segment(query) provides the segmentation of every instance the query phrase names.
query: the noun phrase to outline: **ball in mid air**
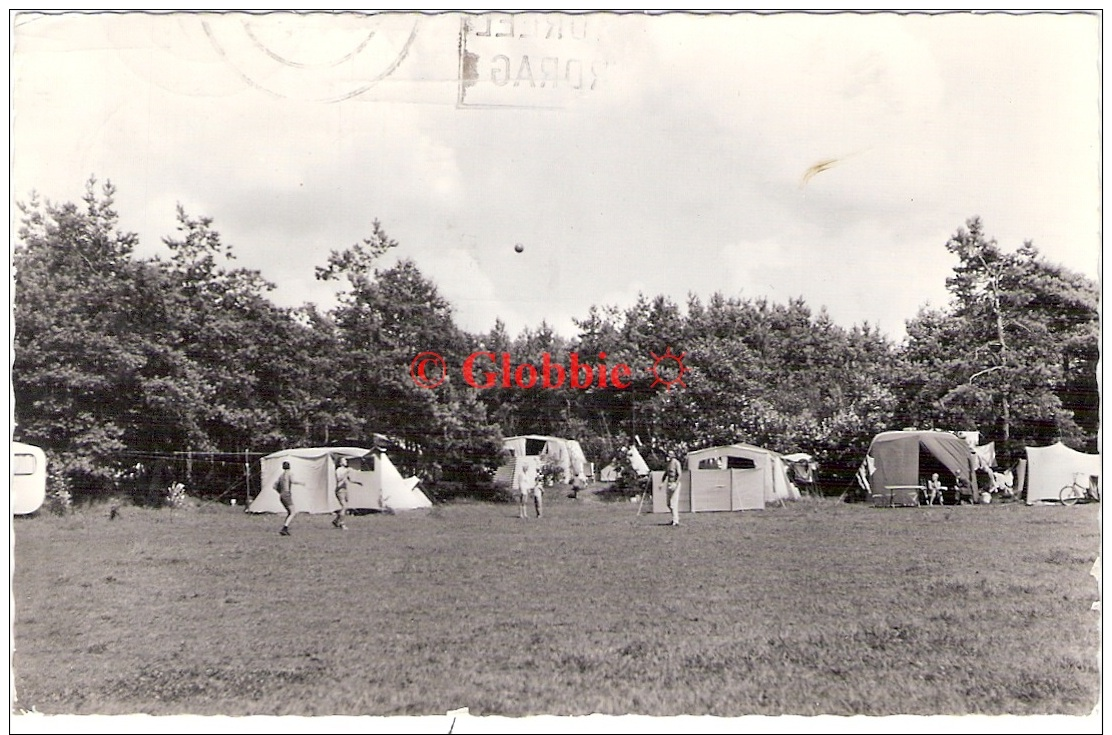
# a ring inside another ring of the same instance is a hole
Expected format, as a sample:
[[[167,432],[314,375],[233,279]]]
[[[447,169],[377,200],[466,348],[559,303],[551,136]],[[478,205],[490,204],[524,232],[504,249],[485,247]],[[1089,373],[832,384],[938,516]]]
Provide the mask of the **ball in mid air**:
[[[519,253],[523,253],[524,247],[522,243],[516,243],[514,247],[515,252]]]

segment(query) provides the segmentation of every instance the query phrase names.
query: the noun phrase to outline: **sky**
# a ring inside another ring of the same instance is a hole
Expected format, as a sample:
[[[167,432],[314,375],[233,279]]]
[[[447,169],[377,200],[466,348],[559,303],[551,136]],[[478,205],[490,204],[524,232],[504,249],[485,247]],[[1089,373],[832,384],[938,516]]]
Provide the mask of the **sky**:
[[[381,265],[411,257],[453,305],[458,326],[479,334],[502,319],[512,335],[545,322],[569,338],[592,305],[630,307],[639,296],[666,295],[679,304],[715,294],[783,303],[796,296],[845,327],[867,323],[898,340],[919,309],[946,305],[945,280],[956,262],[944,243],[974,215],[1007,251],[1031,239],[1047,259],[1098,280],[1101,242],[1101,24],[1096,14],[588,14],[387,14],[18,14],[12,17],[10,191],[14,200],[79,201],[89,176],[114,183],[122,228],[140,234],[139,256],[167,255],[162,238],[175,236],[177,204],[193,216],[208,216],[237,256],[233,266],[255,269],[277,286],[270,298],[282,305],[334,305],[341,283],[316,281],[313,269],[370,234],[375,218],[400,245]]]

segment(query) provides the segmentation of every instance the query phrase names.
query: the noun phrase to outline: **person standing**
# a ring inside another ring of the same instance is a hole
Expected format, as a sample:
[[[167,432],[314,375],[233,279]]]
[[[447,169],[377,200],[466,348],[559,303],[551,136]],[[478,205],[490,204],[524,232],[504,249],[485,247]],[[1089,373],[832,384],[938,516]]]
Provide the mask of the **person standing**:
[[[679,509],[680,479],[682,470],[678,455],[678,450],[674,449],[669,452],[669,458],[666,466],[664,478],[665,480],[669,507],[672,517],[671,526],[679,526]]]
[[[350,477],[350,469],[347,457],[341,457],[336,468],[336,476],[335,495],[340,504],[340,508],[335,513],[332,525],[341,530],[346,529],[344,518],[348,508],[348,487],[350,483],[362,485],[363,483]]]
[[[297,512],[292,499],[292,485],[305,485],[301,482],[293,480],[289,461],[284,461],[282,465],[282,472],[274,485],[274,489],[278,492],[280,500],[287,513],[280,535],[287,536],[291,535],[289,527]]]
[[[518,479],[520,497],[519,504],[519,518],[528,518],[527,509],[528,498],[532,496],[538,519],[542,517],[543,503],[543,487],[539,477],[539,467],[535,458],[526,456],[519,459],[520,472]]]
[[[578,497],[579,492],[584,489],[587,481],[586,472],[586,460],[577,441],[574,445],[569,444],[570,459],[569,460],[569,469],[568,473],[571,477],[571,491],[568,497],[573,499]]]
[[[574,499],[578,497],[578,493],[583,489],[586,483],[586,476],[581,472],[577,474],[574,474],[571,483],[571,491],[568,495],[568,497]]]

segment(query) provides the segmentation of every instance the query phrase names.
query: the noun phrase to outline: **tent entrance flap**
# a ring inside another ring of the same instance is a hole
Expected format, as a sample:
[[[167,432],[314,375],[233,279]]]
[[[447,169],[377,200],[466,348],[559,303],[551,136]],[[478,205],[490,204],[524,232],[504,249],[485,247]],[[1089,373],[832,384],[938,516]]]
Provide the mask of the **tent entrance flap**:
[[[926,480],[930,479],[933,474],[937,473],[942,483],[946,485],[953,485],[953,474],[947,465],[939,460],[927,450],[921,447],[919,452],[918,469],[918,480],[915,484],[925,485]]]

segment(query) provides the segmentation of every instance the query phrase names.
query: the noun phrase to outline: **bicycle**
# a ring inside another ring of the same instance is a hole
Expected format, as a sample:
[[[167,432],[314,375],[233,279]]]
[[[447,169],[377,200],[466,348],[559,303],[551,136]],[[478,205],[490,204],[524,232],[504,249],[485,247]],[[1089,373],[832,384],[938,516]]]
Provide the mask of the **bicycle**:
[[[1082,485],[1075,474],[1072,482],[1062,488],[1059,494],[1060,502],[1067,507],[1079,503],[1100,502],[1099,478],[1095,476],[1089,476],[1088,485]]]

